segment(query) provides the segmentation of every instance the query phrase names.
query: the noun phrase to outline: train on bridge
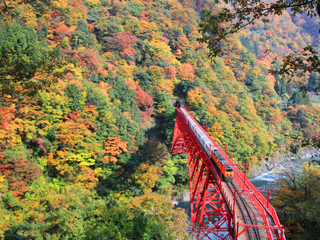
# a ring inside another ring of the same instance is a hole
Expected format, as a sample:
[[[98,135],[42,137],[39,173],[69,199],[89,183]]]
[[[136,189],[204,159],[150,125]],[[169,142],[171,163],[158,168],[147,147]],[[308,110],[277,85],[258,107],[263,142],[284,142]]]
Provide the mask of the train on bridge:
[[[174,98],[173,104],[175,105],[177,114],[171,150],[172,153],[187,153],[188,161],[190,188],[190,197],[191,227],[192,231],[197,232],[197,239],[201,239],[246,240],[285,240],[284,227],[280,222],[276,212],[269,202],[269,190],[265,191],[257,190],[253,184],[246,178],[246,164],[235,164],[213,139],[207,133],[185,107],[184,102]],[[243,167],[244,173],[240,170],[238,166]],[[262,193],[264,192],[268,197],[267,199]]]
[[[189,113],[185,110],[184,106],[180,103],[181,102],[177,100],[176,105],[181,112],[183,116],[189,127],[195,135],[198,141],[210,159],[213,165],[214,166],[215,166],[219,173],[221,173],[223,177],[223,180],[228,181],[228,182],[233,180],[233,168],[215,146],[213,142],[209,139],[202,129],[198,127],[198,126],[195,122],[189,115]]]

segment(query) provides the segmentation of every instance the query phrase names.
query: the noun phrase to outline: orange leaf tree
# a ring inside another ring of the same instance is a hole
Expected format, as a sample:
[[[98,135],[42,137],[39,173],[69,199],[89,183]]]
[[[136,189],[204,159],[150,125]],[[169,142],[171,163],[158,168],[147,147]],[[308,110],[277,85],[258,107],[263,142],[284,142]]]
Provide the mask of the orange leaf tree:
[[[117,162],[118,160],[116,157],[116,156],[128,151],[127,146],[128,143],[126,142],[122,142],[120,138],[118,137],[108,137],[106,142],[104,143],[105,155],[101,161],[106,164],[110,162]]]

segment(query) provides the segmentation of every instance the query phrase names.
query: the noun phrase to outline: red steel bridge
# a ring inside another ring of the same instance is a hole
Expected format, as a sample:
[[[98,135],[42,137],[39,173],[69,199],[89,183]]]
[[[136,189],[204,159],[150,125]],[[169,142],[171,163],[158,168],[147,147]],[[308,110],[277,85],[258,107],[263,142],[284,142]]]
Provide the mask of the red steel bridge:
[[[265,191],[268,195],[267,199],[262,192],[256,189],[254,185],[246,178],[246,165],[235,164],[228,156],[226,145],[224,150],[215,142],[212,139],[187,110],[182,107],[176,107],[176,113],[177,113],[171,153],[187,153],[188,159],[190,186],[191,220],[191,225],[192,231],[196,233],[197,239],[228,239],[232,240],[236,239],[243,240],[285,240],[284,227],[280,223],[276,212],[269,202],[269,191]],[[190,127],[186,119],[186,113],[196,124],[196,128],[200,128],[213,144],[228,162],[229,166],[233,167],[233,180],[228,182],[223,181],[222,170],[220,172],[208,156]],[[185,110],[183,115],[181,109]]]

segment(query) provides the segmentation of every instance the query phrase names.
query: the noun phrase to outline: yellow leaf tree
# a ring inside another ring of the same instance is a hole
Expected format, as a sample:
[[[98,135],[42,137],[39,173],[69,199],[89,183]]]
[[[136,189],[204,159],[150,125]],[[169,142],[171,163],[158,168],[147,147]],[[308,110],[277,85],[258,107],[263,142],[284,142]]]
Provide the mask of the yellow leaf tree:
[[[148,164],[144,163],[141,163],[136,169],[133,175],[132,176],[136,183],[140,185],[144,192],[149,192],[153,191],[151,189],[155,187],[156,182],[158,181],[160,177],[157,173],[158,172],[158,168],[157,167],[153,167]]]
[[[215,123],[208,129],[208,133],[212,138],[213,140],[219,144],[221,144],[221,142],[223,139],[224,138],[223,134],[223,130],[221,125],[219,124],[221,123]]]

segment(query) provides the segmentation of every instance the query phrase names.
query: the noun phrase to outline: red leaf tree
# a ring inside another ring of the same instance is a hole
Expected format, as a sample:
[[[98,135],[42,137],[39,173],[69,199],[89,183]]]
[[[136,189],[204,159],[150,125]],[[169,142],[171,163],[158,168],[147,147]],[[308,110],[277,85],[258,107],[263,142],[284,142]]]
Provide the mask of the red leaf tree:
[[[32,183],[35,179],[40,177],[42,172],[38,166],[33,162],[25,160],[21,157],[17,159],[8,159],[1,154],[0,157],[0,174],[4,176],[8,179],[9,189],[14,196],[24,195],[25,192],[29,191],[28,185]]]
[[[106,42],[105,49],[107,51],[119,51],[122,56],[125,57],[131,57],[135,55],[135,50],[132,46],[136,44],[137,39],[135,36],[131,36],[128,32],[118,32],[114,37],[110,37],[106,38]]]
[[[147,115],[150,118],[153,112],[153,102],[152,98],[149,94],[144,92],[140,86],[137,86],[137,89],[135,95],[136,106],[138,107],[143,115],[143,117],[142,122],[145,123],[147,119]]]

